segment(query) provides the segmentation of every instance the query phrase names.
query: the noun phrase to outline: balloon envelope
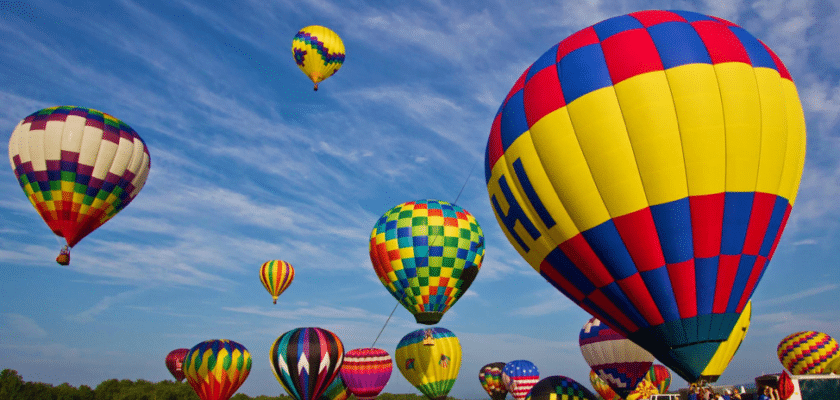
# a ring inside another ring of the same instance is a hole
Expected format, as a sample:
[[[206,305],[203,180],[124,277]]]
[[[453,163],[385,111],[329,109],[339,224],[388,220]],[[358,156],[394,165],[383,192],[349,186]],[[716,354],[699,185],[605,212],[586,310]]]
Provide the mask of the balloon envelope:
[[[644,379],[624,398],[627,400],[636,400],[647,399],[656,394],[660,394],[656,386],[649,380]]]
[[[395,358],[398,368],[404,377],[422,393],[431,400],[444,400],[457,379],[461,363],[461,347],[458,338],[448,329],[440,327],[433,327],[413,331],[404,336],[397,345]]]
[[[340,372],[340,376],[351,393],[359,400],[370,400],[375,399],[388,383],[393,369],[393,363],[390,355],[386,350],[375,348],[362,348],[350,350],[346,354]]]
[[[508,392],[507,388],[504,383],[502,378],[502,374],[505,364],[504,362],[494,362],[486,365],[481,368],[478,375],[479,381],[486,392],[490,395],[492,400],[504,400]]]
[[[654,364],[650,369],[646,375],[644,379],[651,381],[658,391],[658,393],[662,394],[667,393],[669,387],[671,382],[671,376],[670,372],[666,367],[662,365]]]
[[[183,348],[179,348],[171,351],[165,358],[165,365],[169,371],[178,382],[182,382],[185,377],[183,370],[183,364],[186,356],[190,349]]]
[[[349,398],[350,394],[348,389],[346,385],[342,379],[340,375],[337,375],[330,384],[325,392],[321,396],[319,400],[345,400]]]
[[[750,325],[751,319],[751,300],[746,305],[730,334],[726,341],[721,344],[715,354],[701,374],[699,379],[709,383],[713,383],[717,381],[719,377],[730,363],[746,335]]]
[[[777,345],[777,355],[782,365],[794,375],[809,374],[822,374],[829,362],[840,354],[840,347],[835,339],[825,333],[812,331],[803,331],[788,335]]]
[[[580,348],[584,358],[591,368],[602,379],[621,397],[626,397],[643,380],[650,369],[654,359],[651,354],[596,318],[591,318],[582,328],[579,337]]]
[[[191,348],[184,361],[183,370],[187,380],[201,400],[227,400],[233,395],[247,378],[251,368],[251,356],[247,349],[239,343],[226,339],[204,341]]]
[[[278,297],[287,289],[294,279],[295,273],[294,268],[287,262],[280,260],[272,260],[261,265],[260,272],[260,279],[263,285],[272,297],[275,305]]]
[[[805,157],[805,121],[797,90],[785,66],[768,47],[734,23],[692,12],[650,10],[611,18],[575,33],[547,51],[523,73],[504,100],[492,124],[486,152],[485,173],[490,200],[499,223],[511,243],[544,278],[588,312],[652,353],[657,359],[689,382],[695,382],[722,342],[727,339],[773,254],[796,197]]]
[[[295,36],[292,43],[292,53],[296,63],[301,70],[314,84],[314,89],[318,90],[318,84],[336,73],[341,67],[345,59],[345,48],[342,40],[335,32],[328,28],[316,25],[312,25],[301,29]]]
[[[478,223],[472,215],[461,207],[440,200],[419,200],[401,204],[386,212],[376,223],[371,233],[369,248],[371,262],[382,284],[415,318],[418,323],[430,325],[438,323],[445,312],[457,302],[475,278],[480,268],[484,254],[484,236]]]
[[[607,400],[622,400],[622,398],[610,387],[608,383],[599,377],[595,371],[590,370],[589,374],[589,378],[593,388],[600,395],[602,399]]]
[[[344,348],[340,339],[332,332],[322,328],[309,327],[290,330],[277,338],[270,349],[270,360],[275,376],[290,396],[297,400],[318,400],[325,392],[338,374],[342,364],[344,355]]]
[[[539,370],[533,363],[527,360],[516,360],[506,363],[503,369],[502,379],[511,395],[517,400],[524,400],[531,389],[539,380]]]
[[[525,399],[528,400],[597,400],[596,396],[581,384],[574,380],[564,376],[557,375],[547,377],[541,380],[531,388]]]

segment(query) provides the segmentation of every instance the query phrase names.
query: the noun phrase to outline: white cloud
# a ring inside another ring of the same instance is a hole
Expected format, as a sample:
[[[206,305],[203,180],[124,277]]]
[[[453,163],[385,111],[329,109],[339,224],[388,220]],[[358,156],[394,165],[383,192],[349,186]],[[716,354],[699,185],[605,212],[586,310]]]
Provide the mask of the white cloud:
[[[2,315],[4,323],[0,327],[6,331],[3,335],[8,335],[13,337],[26,339],[27,338],[44,338],[48,336],[47,331],[38,325],[36,321],[29,317],[23,315],[12,313],[4,313]]]

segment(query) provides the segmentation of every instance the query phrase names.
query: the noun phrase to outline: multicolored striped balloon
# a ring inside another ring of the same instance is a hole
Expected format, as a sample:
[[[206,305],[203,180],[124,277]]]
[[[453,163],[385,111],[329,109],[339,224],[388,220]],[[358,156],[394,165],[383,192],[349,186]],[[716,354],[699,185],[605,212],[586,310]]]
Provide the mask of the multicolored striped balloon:
[[[261,265],[260,272],[260,279],[263,285],[273,298],[273,304],[276,304],[278,297],[287,289],[294,279],[295,271],[290,263],[280,260],[272,260]]]
[[[9,159],[18,182],[29,200],[54,233],[65,239],[68,248],[72,248],[82,239],[124,209],[137,195],[144,185],[149,172],[150,158],[147,146],[136,132],[124,122],[108,114],[93,109],[71,106],[59,106],[40,110],[24,118],[13,131],[9,143]],[[66,256],[57,261],[65,266],[69,262],[69,249]]]
[[[621,397],[626,397],[645,378],[655,358],[648,352],[596,318],[591,318],[581,329],[579,337],[580,348],[584,358],[591,368]]]
[[[823,374],[826,367],[832,359],[840,354],[840,347],[835,339],[825,333],[812,331],[803,331],[788,335],[777,345],[777,355],[782,365],[794,375],[809,374]]]
[[[484,236],[480,226],[472,214],[460,207],[444,201],[430,199],[403,203],[386,212],[376,223],[370,235],[369,253],[374,270],[385,287],[415,318],[418,323],[433,325],[439,322],[445,312],[454,305],[466,291],[478,273],[484,256]]]
[[[185,358],[183,370],[187,380],[201,400],[227,400],[233,395],[247,378],[251,368],[251,355],[243,345],[231,340],[223,339],[221,340],[210,340],[199,343],[190,350]]]
[[[165,359],[165,364],[167,368],[174,378],[179,382],[183,381],[185,377],[183,370],[183,365],[185,358],[188,353],[190,349],[183,348],[179,348],[171,351],[172,352],[168,353]]]
[[[360,348],[348,351],[345,355],[344,362],[340,370],[340,375],[351,393],[359,400],[370,400],[375,399],[388,383],[393,369],[393,363],[390,354],[385,350],[377,348]]]
[[[525,400],[599,400],[596,396],[581,384],[574,380],[564,376],[557,375],[546,377],[533,386],[525,398]]]
[[[659,394],[663,394],[668,392],[672,378],[670,372],[667,367],[657,364],[651,365],[651,367],[645,377],[645,380],[650,380],[657,389]]]
[[[503,369],[502,377],[507,389],[516,400],[524,400],[531,389],[539,380],[539,372],[537,367],[532,362],[525,360],[516,360],[506,363]]]
[[[492,207],[507,238],[536,271],[578,305],[648,351],[688,382],[695,382],[720,345],[728,336],[772,258],[796,198],[805,159],[806,137],[804,113],[792,78],[780,59],[765,44],[732,22],[694,12],[650,10],[610,18],[584,29],[559,42],[526,69],[501,104],[492,125],[486,150],[486,180]]]
[[[338,375],[344,359],[344,348],[342,342],[335,334],[328,330],[314,327],[292,329],[278,337],[270,349],[270,361],[276,378],[290,396],[297,400],[318,400],[327,390],[329,386]]]
[[[593,388],[601,397],[604,400],[623,400],[622,397],[615,393],[615,391],[610,387],[608,383],[599,377],[595,371],[590,370],[589,374],[589,378]]]
[[[342,379],[340,375],[337,375],[330,384],[325,392],[321,396],[319,400],[347,400],[351,394],[348,389],[345,383]]]
[[[318,91],[318,84],[336,73],[341,67],[345,59],[345,49],[342,39],[333,31],[323,26],[313,25],[302,29],[294,36],[292,44],[292,53],[299,68],[314,84],[314,90]]]
[[[506,386],[502,378],[502,374],[505,364],[504,362],[494,362],[486,365],[480,369],[478,377],[481,384],[485,391],[490,395],[492,400],[503,400],[506,398],[508,391]]]
[[[413,331],[404,336],[398,344],[395,353],[395,359],[398,368],[404,377],[422,393],[431,400],[444,400],[454,384],[458,376],[461,364],[461,347],[458,338],[448,329],[440,327],[433,327]]]

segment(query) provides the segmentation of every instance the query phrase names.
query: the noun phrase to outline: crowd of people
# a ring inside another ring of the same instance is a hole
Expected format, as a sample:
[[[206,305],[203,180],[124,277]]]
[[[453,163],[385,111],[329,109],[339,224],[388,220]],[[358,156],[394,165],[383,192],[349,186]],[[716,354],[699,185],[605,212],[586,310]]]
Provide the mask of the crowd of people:
[[[701,386],[692,384],[689,390],[689,400],[742,400],[741,393],[726,388],[722,393],[715,392],[714,389],[708,386]],[[757,398],[759,400],[780,400],[779,394],[777,389],[765,385],[762,392]]]

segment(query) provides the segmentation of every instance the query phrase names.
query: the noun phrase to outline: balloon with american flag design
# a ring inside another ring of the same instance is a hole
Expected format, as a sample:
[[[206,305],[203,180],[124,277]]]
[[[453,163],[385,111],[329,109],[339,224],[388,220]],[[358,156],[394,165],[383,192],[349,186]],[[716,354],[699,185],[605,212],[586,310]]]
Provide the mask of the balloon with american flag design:
[[[515,360],[506,363],[502,373],[502,378],[508,390],[515,400],[524,400],[531,389],[539,380],[539,370],[532,362],[525,360]]]

